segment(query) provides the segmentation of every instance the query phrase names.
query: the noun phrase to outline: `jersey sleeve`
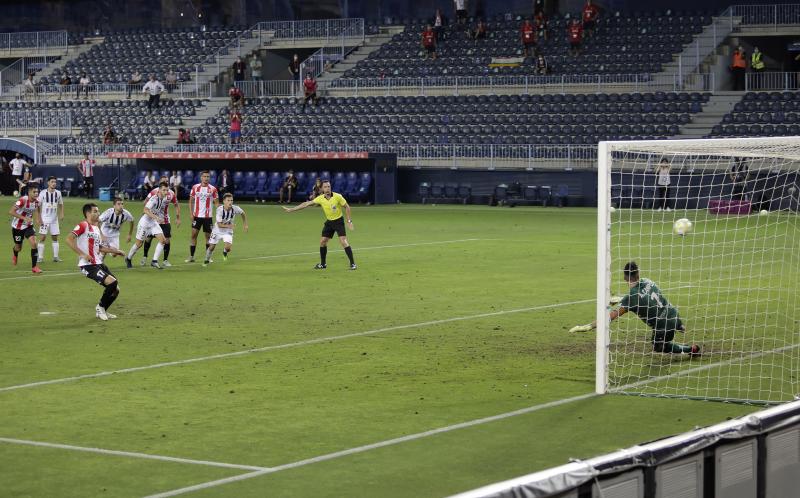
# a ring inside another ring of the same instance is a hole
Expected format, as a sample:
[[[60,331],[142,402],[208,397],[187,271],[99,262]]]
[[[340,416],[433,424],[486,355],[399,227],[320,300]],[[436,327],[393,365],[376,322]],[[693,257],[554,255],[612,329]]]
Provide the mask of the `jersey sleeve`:
[[[145,207],[148,209],[152,210],[156,207],[157,201],[157,197],[153,197],[149,198],[146,202]]]
[[[17,208],[22,208],[24,205],[24,199],[25,198],[21,197],[15,202],[14,206]]]
[[[318,205],[322,205],[322,195],[319,195],[312,200],[312,202]]]
[[[347,202],[345,198],[340,194],[339,195],[339,205],[343,207],[347,205]]]
[[[87,224],[84,220],[84,222],[81,222],[77,225],[75,227],[72,231],[72,232],[75,236],[79,236],[86,232]]]
[[[223,214],[224,210],[223,206],[219,206],[216,211],[216,218],[215,218],[217,223],[221,223],[223,220]]]
[[[213,193],[212,198],[216,200],[217,198],[218,200],[218,191],[216,187],[213,187]]]
[[[64,204],[63,199],[63,197],[60,191],[56,191],[57,195],[57,204],[63,205]]]
[[[234,205],[233,208],[235,214],[237,215],[241,215],[244,213],[243,209],[236,205]]]
[[[37,198],[37,202],[41,203],[40,204],[44,202],[45,191],[40,191],[38,196]]]
[[[177,195],[173,195],[171,201],[169,202],[177,207],[179,204],[177,197]]]
[[[128,221],[130,222],[134,221],[134,218],[132,214],[127,210],[123,210],[124,216],[124,221]]]
[[[112,210],[107,210],[100,215],[99,220],[99,221],[103,223],[107,223],[110,217],[110,214],[113,209],[112,207]]]

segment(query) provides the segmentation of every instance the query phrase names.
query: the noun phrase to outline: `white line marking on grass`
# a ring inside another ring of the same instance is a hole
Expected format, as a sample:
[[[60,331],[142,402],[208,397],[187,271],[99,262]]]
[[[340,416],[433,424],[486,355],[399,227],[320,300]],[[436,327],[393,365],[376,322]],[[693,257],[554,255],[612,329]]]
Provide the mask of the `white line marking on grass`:
[[[68,450],[135,458],[165,461],[177,463],[198,465],[247,470],[256,470],[261,471],[270,469],[266,467],[262,467],[201,460],[190,459],[134,452],[113,450],[98,448],[78,446],[19,439],[0,437],[0,443],[23,445]]]
[[[335,336],[322,337],[309,340],[268,346],[200,357],[116,370],[93,373],[10,386],[0,387],[0,392],[16,390],[47,385],[63,383],[85,379],[96,378],[113,375],[187,364],[219,359],[241,356],[262,352],[336,341],[346,339],[373,335],[400,330],[425,327],[435,325],[519,313],[590,303],[595,302],[595,298],[575,301],[485,313],[387,327],[365,331]]]
[[[567,404],[600,396],[594,392],[581,395],[540,404],[504,413],[416,433],[357,447],[347,449],[298,461],[224,479],[216,480],[152,495],[145,498],[166,498],[248,479],[318,463],[368,451],[424,438],[505,419]]]

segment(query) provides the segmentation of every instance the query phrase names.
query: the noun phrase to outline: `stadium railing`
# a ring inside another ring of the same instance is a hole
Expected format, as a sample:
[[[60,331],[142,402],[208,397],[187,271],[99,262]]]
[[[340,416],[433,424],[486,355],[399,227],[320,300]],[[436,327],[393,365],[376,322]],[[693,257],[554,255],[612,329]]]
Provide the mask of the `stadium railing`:
[[[49,135],[54,134],[57,136],[67,135],[71,134],[72,126],[72,115],[71,111],[65,110],[6,110],[0,111],[0,131],[4,137],[14,134],[19,134],[19,129],[25,129],[28,133],[32,132],[36,135],[47,133]]]
[[[687,45],[677,57],[678,71],[679,78],[699,71],[702,66],[703,61],[711,55],[716,53],[718,47],[735,28],[734,17],[731,13],[731,9],[729,6],[719,17],[724,20],[719,23],[716,17],[708,27],[708,31],[695,36],[691,43]],[[726,17],[730,22],[724,22]]]
[[[325,39],[327,43],[338,41],[342,33],[348,32],[350,36],[363,39],[365,31],[363,18],[346,18],[341,19],[308,20],[300,21],[275,21],[258,23],[254,28],[262,32],[267,32],[272,40],[294,43],[299,40],[308,39]]]
[[[746,74],[745,83],[745,91],[795,91],[800,89],[800,72],[751,72]]]
[[[19,87],[30,73],[34,73],[46,67],[53,57],[43,56],[27,56],[19,59],[4,68],[0,72],[0,96],[10,94],[16,91],[19,96],[21,91]]]
[[[796,496],[797,474],[800,469],[796,449],[800,434],[800,401],[794,401],[732,420],[657,441],[635,446],[586,460],[574,460],[568,464],[454,495],[450,498],[487,498],[604,496],[604,491],[614,496],[707,496],[702,490],[714,489],[714,496]],[[657,493],[644,490],[660,489]]]
[[[340,78],[324,84],[320,83],[322,89],[341,91],[357,96],[361,93],[375,94],[377,90],[390,96],[396,90],[414,91],[420,95],[425,95],[428,90],[449,89],[457,96],[460,90],[484,90],[490,92],[501,87],[515,87],[524,94],[539,93],[544,89],[565,93],[572,87],[577,87],[582,91],[607,92],[617,90],[629,92],[664,91],[713,91],[715,82],[714,73],[702,74],[688,74],[682,77],[676,74],[658,73],[654,74],[587,74],[483,76],[448,76],[409,78]]]
[[[742,25],[750,26],[771,27],[776,30],[783,26],[800,25],[800,4],[796,4],[748,5],[733,5],[725,14],[729,14],[732,20],[737,18],[741,20]]]
[[[0,54],[10,54],[13,50],[20,49],[25,49],[26,52],[31,55],[66,53],[68,45],[68,34],[66,30],[60,30],[58,31],[20,32],[4,33],[0,33]]]
[[[356,19],[355,22],[344,24],[341,31],[337,37],[327,36],[325,45],[311,55],[301,63],[301,79],[310,72],[315,78],[324,72],[328,66],[337,63],[344,59],[347,55],[360,45],[364,38],[364,24],[363,19]]]
[[[50,84],[46,85],[36,85],[36,94],[26,94],[24,88],[18,86],[16,90],[16,97],[20,99],[27,98],[40,98],[45,99],[55,97],[71,98],[77,94],[79,85],[75,84],[69,85]],[[207,99],[214,96],[214,83],[178,82],[170,93],[166,91],[162,94],[162,98],[174,97],[179,98],[196,98]],[[88,95],[90,99],[109,96],[123,98],[127,97],[128,83],[90,83]],[[131,96],[142,99],[142,90],[144,83],[134,86],[131,90]],[[82,89],[81,96],[85,95]]]

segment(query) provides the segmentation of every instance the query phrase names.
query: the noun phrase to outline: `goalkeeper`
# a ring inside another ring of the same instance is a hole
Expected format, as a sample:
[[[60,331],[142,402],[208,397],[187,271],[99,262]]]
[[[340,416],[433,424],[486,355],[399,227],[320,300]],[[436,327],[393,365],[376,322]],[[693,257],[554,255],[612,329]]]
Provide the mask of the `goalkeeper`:
[[[630,288],[629,293],[621,299],[619,307],[610,312],[610,320],[612,321],[630,311],[636,313],[652,330],[652,339],[654,352],[680,354],[687,353],[693,357],[701,356],[700,346],[695,344],[689,345],[678,344],[673,342],[676,331],[685,332],[685,328],[682,322],[677,309],[665,298],[656,284],[650,280],[639,276],[639,270],[636,262],[632,261],[626,264],[623,271],[624,277]],[[570,332],[587,331],[596,328],[596,321],[590,324],[574,327]]]

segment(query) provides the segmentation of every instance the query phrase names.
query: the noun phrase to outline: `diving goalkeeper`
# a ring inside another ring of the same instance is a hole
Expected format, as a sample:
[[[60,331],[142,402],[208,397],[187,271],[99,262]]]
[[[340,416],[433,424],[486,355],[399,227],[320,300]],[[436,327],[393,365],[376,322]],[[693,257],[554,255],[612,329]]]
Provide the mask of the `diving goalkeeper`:
[[[701,356],[701,349],[698,344],[685,345],[672,342],[674,338],[676,331],[685,332],[685,328],[682,322],[677,309],[665,298],[656,284],[651,280],[639,277],[639,270],[636,262],[632,261],[626,264],[623,271],[624,277],[630,288],[629,293],[623,297],[619,303],[619,307],[610,312],[610,320],[612,321],[630,311],[636,313],[653,331],[651,338],[654,352],[681,354],[686,353],[693,357]],[[597,327],[594,320],[591,324],[575,326],[569,332],[589,331]]]

